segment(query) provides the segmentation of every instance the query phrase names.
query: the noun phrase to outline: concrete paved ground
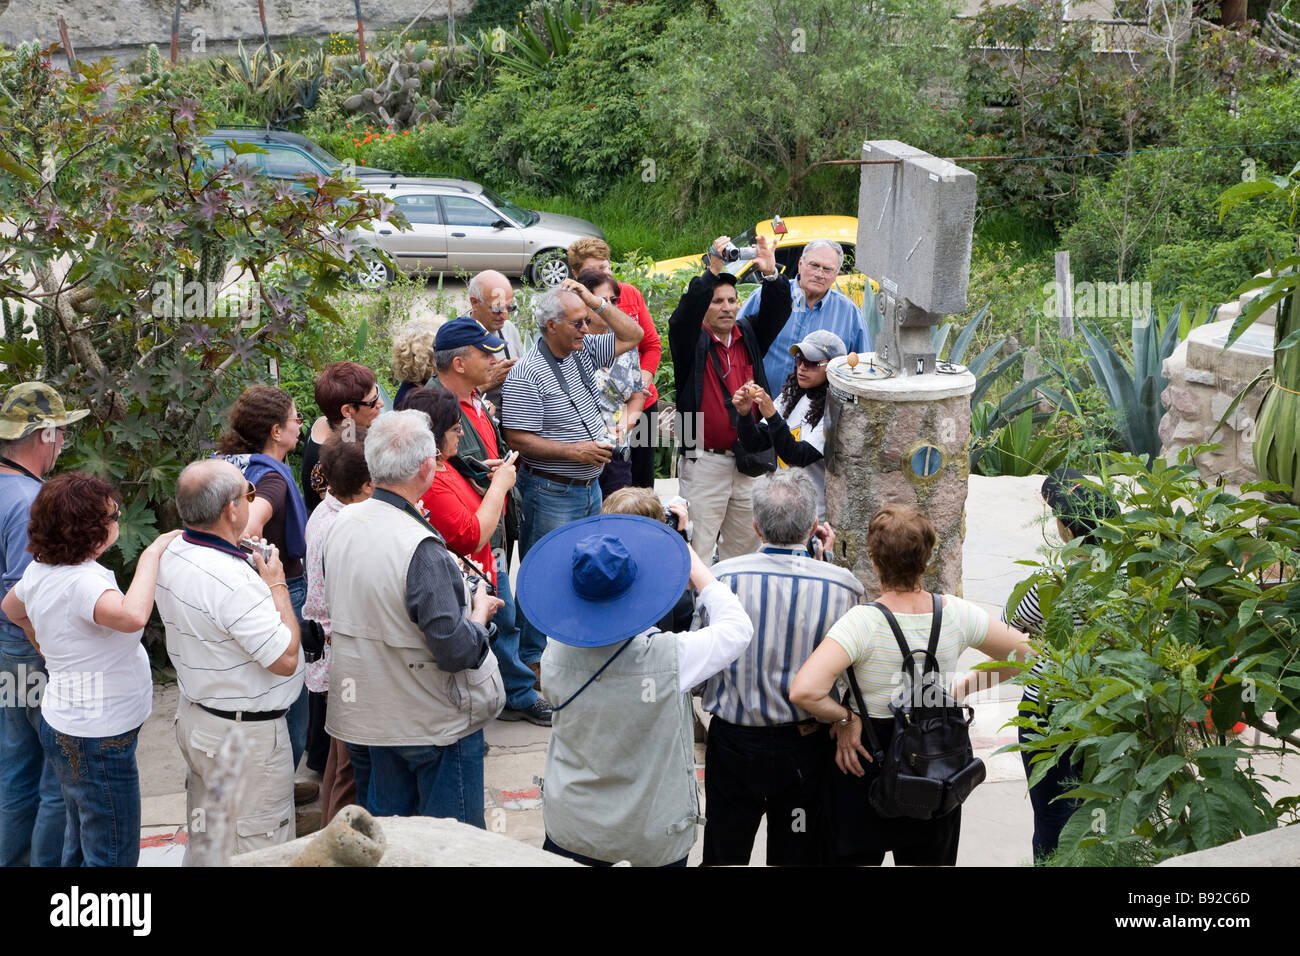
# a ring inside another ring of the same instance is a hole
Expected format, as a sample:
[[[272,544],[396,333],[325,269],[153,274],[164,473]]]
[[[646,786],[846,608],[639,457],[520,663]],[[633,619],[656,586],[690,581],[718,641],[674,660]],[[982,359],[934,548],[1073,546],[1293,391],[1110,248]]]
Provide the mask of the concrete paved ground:
[[[1003,726],[1016,710],[1020,689],[1007,685],[977,695],[973,740],[977,754],[988,764],[988,778],[964,804],[959,865],[1028,866],[1031,859],[1032,814],[1027,797],[1023,767],[1018,753],[993,755],[1001,747],[1016,740],[1014,729]],[[1056,532],[1046,523],[1039,493],[1042,478],[988,478],[972,476],[968,496],[963,584],[964,595],[998,616],[1010,591],[1030,570],[1014,562],[1032,558]],[[141,733],[138,751],[143,801],[141,865],[179,865],[185,824],[184,766],[171,728],[177,689],[172,685],[155,688],[154,712]],[[543,775],[549,730],[522,723],[495,721],[485,729],[490,750],[485,761],[486,821],[489,828],[538,847],[544,838],[538,778]],[[763,864],[765,833],[761,828],[750,863]],[[1267,759],[1260,769],[1285,775],[1295,767]],[[658,481],[658,490],[665,496],[676,492],[676,480]],[[971,650],[961,661],[963,668],[981,661],[983,656]],[[692,866],[700,861],[701,846],[698,840],[689,858]],[[1295,783],[1274,784],[1278,791],[1297,792]],[[697,764],[703,770],[703,745],[698,745]]]

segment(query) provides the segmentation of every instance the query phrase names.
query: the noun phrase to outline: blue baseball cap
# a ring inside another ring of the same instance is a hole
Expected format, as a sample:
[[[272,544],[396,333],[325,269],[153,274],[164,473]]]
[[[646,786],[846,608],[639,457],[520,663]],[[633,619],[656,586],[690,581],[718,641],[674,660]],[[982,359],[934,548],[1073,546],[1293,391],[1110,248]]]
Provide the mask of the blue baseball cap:
[[[473,346],[489,354],[494,354],[503,350],[506,344],[503,340],[489,333],[471,317],[463,316],[446,322],[437,330],[434,346],[435,350],[449,350],[469,346]]]
[[[520,568],[516,590],[518,603],[529,621],[550,639],[577,647],[602,647],[636,635],[658,622],[673,608],[689,581],[690,555],[683,538],[665,523],[634,515],[611,514],[588,517],[553,530],[531,547]]]

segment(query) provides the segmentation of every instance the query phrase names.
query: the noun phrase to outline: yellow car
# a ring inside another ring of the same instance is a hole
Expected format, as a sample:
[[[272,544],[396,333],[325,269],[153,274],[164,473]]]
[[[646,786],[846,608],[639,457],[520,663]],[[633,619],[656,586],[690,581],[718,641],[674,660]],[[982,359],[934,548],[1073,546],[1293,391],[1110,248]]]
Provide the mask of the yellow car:
[[[776,242],[776,263],[781,272],[793,277],[797,271],[797,265],[806,245],[814,239],[829,239],[839,243],[844,249],[844,263],[834,286],[858,305],[862,304],[865,285],[870,282],[873,293],[879,289],[879,282],[852,270],[854,265],[858,226],[857,217],[821,215],[817,216],[792,216],[783,219],[787,232],[778,235],[774,232],[772,220],[763,221],[731,239],[737,247],[753,245],[757,235],[775,236]],[[699,253],[656,262],[650,273],[657,275],[669,275],[683,269],[697,271],[705,261],[705,253]],[[736,275],[740,284],[757,283],[753,260],[741,260],[726,264],[726,270]]]

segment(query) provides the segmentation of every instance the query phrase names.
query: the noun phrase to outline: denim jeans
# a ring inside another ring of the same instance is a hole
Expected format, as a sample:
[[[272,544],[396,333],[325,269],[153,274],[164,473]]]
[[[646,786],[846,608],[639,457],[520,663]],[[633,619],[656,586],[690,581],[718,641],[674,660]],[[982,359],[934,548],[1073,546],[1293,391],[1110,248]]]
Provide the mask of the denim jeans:
[[[520,491],[522,501],[520,549],[521,562],[534,544],[550,532],[573,521],[600,513],[602,498],[599,482],[593,482],[590,486],[572,485],[551,481],[522,468],[518,472],[516,486]],[[526,664],[538,663],[545,648],[546,637],[532,625],[520,610],[520,660]]]
[[[118,736],[103,738],[76,737],[57,732],[41,718],[40,738],[46,754],[57,772],[68,807],[68,831],[64,849],[63,866],[135,867],[138,863],[141,821],[141,797],[136,755],[140,727]]]
[[[295,773],[306,747],[309,718],[309,693],[304,683],[301,694],[290,707],[286,716],[291,748]],[[300,576],[286,581],[292,606],[297,620],[301,623],[307,588],[305,576]]]
[[[1076,799],[1060,799],[1061,795],[1069,791],[1081,777],[1083,765],[1058,759],[1038,783],[1028,790],[1034,817],[1032,844],[1035,866],[1057,850],[1061,831],[1083,801]],[[1046,733],[1047,715],[1041,715],[1025,708],[1033,705],[1023,699],[1020,715],[1036,719],[1041,724],[1041,732],[1036,733],[1023,727],[1018,729],[1018,741],[1022,743]],[[1032,774],[1031,759],[1039,752],[1021,751],[1027,777]]]
[[[371,762],[370,754],[371,748],[365,745],[345,743],[352,768],[357,804],[373,814],[370,796]]]
[[[57,774],[42,749],[38,731],[40,720],[39,707],[27,707],[28,697],[36,685],[43,693],[46,673],[42,657],[25,638],[20,643],[0,634],[0,680],[12,688],[14,696],[0,698],[0,866],[60,866],[69,818]]]
[[[481,729],[447,746],[370,747],[370,804],[366,807],[374,816],[415,816],[448,817],[485,829],[484,806],[484,733]]]
[[[517,623],[517,607],[511,590],[508,572],[503,559],[499,555],[496,559],[497,581],[497,595],[504,603],[491,620],[497,629],[497,637],[492,643],[492,650],[497,660],[507,695],[506,707],[516,710],[526,710],[535,703],[539,696],[534,687],[535,675],[520,659],[520,630]]]

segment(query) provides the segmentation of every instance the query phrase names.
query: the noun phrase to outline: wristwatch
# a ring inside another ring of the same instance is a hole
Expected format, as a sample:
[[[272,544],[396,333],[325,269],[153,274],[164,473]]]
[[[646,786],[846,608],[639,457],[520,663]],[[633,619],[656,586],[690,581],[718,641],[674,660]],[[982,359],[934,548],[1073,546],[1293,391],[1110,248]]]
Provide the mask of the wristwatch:
[[[767,275],[760,272],[761,280],[765,282],[769,282],[774,281],[780,278],[781,274],[778,268],[773,274]]]
[[[605,297],[601,297],[599,306],[595,307],[594,311],[599,314],[603,314],[608,305],[608,301]]]

